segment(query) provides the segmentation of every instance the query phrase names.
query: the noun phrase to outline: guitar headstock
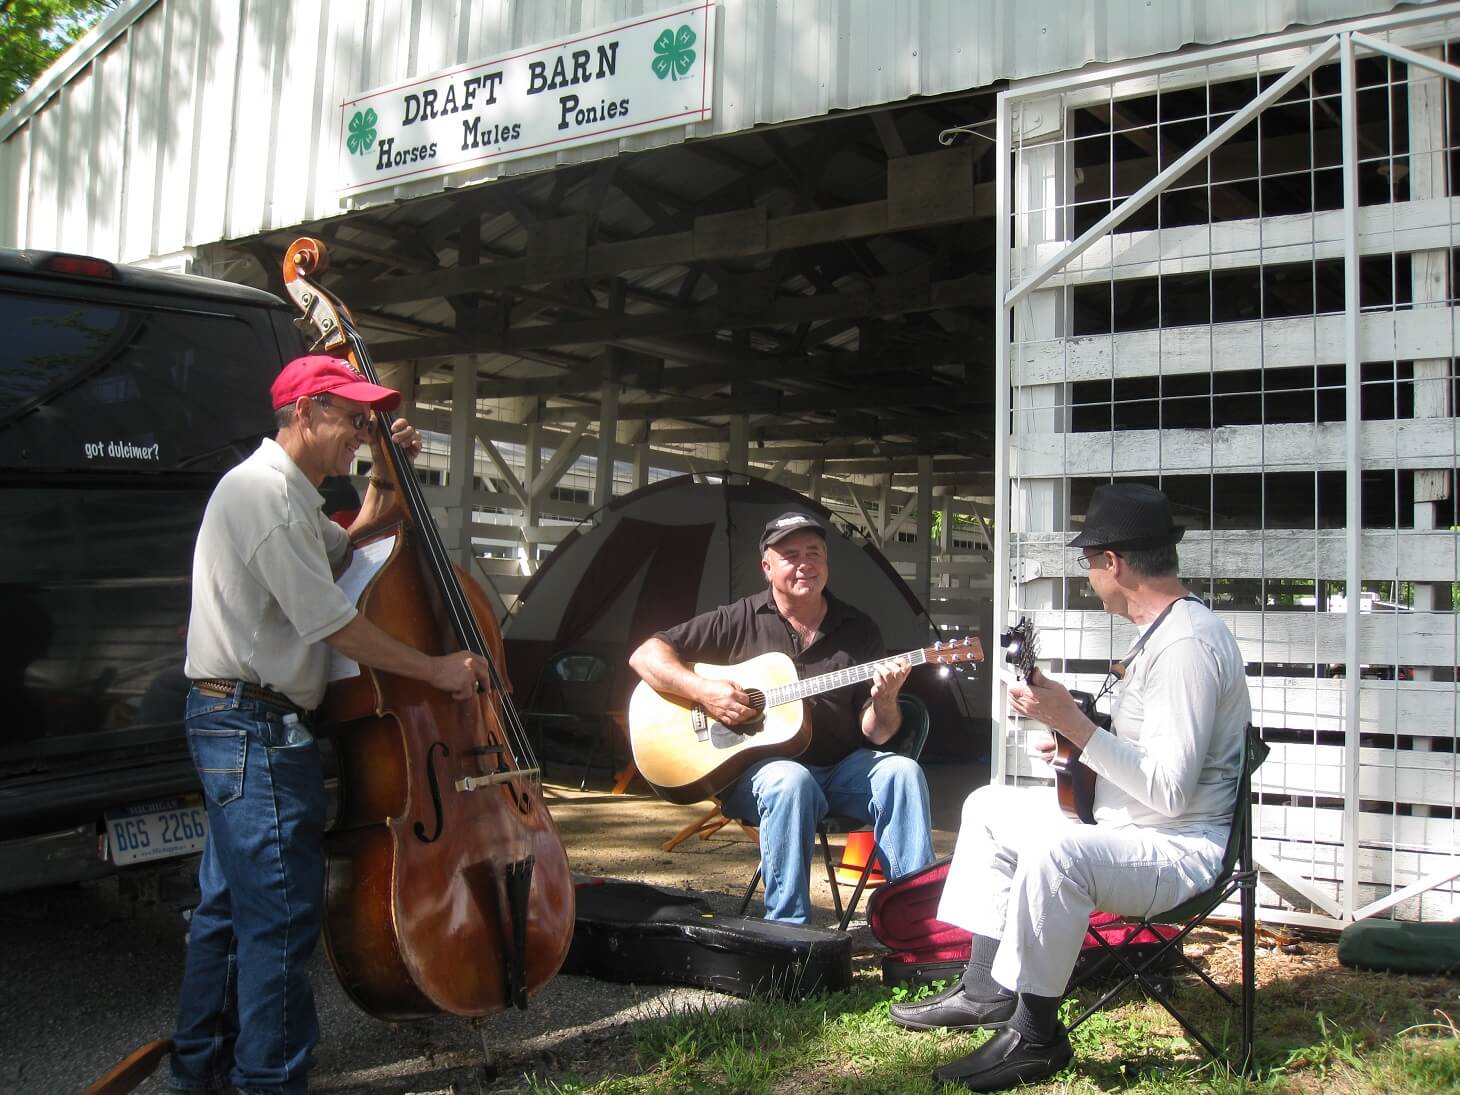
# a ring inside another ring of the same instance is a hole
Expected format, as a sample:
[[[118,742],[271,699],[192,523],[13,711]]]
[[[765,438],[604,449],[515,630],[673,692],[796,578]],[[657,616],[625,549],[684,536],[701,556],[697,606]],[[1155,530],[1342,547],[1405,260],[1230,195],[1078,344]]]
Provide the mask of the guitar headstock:
[[[1001,646],[1004,650],[1004,660],[1012,666],[1017,677],[1027,681],[1037,667],[1037,637],[1033,621],[1027,617],[1021,617],[1017,625],[1004,631],[1001,637]]]
[[[969,636],[962,639],[941,641],[923,649],[923,653],[927,664],[939,666],[941,675],[946,675],[951,667],[961,671],[970,663],[976,664],[984,661],[984,654],[979,636]]]

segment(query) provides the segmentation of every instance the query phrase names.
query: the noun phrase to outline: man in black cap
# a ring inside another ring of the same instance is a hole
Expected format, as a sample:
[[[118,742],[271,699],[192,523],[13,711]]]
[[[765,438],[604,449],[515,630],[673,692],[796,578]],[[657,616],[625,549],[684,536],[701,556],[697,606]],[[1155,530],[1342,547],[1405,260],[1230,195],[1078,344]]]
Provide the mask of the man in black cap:
[[[762,760],[720,793],[723,812],[759,827],[767,918],[805,924],[810,918],[809,874],[817,821],[831,813],[870,820],[888,879],[895,878],[932,862],[931,827],[926,781],[916,760],[878,749],[897,733],[901,720],[896,698],[911,668],[905,659],[879,666],[872,680],[815,695],[807,701],[813,739],[799,757]],[[656,634],[639,646],[630,658],[631,667],[654,688],[696,701],[717,721],[731,727],[757,715],[743,682],[705,678],[692,670],[694,661],[728,666],[774,650],[790,656],[802,679],[874,661],[887,653],[875,621],[826,591],[828,569],[825,527],[811,515],[799,511],[782,514],[767,523],[759,540],[768,588]]]
[[[1051,787],[983,786],[969,795],[937,918],[973,933],[971,961],[959,984],[926,1002],[891,1006],[892,1021],[909,1029],[991,1029],[998,1032],[979,1048],[934,1072],[937,1080],[958,1082],[974,1091],[995,1091],[1053,1076],[1071,1061],[1071,1046],[1056,1014],[1093,910],[1133,916],[1169,909],[1208,888],[1219,872],[1237,792],[1245,729],[1251,714],[1242,656],[1228,628],[1179,581],[1176,545],[1182,534],[1161,491],[1133,482],[1097,487],[1081,534],[1071,541],[1106,611],[1134,622],[1143,633],[1123,660],[1123,679],[1112,673],[1111,729],[1103,729],[1090,720],[1064,687],[1035,671],[1026,685],[1009,690],[1013,710],[1041,722],[1082,750],[1081,760],[1097,774],[1093,826],[1063,816]],[[1046,760],[1055,752],[1052,738],[1039,748]]]

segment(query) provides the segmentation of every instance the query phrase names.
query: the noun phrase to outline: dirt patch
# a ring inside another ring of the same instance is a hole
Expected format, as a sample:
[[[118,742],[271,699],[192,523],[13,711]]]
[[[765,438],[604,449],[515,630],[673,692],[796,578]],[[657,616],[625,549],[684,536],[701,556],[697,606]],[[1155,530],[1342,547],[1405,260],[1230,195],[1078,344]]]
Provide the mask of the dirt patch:
[[[717,896],[719,910],[732,912],[758,864],[758,847],[752,835],[733,822],[706,836],[692,835],[667,852],[663,846],[713,812],[713,803],[678,806],[658,800],[640,781],[624,796],[557,786],[550,788],[549,805],[560,828],[573,870],[584,875],[634,879],[669,888]],[[1288,1008],[1315,1033],[1316,1016],[1368,1014],[1377,1029],[1386,1029],[1385,1002],[1404,996],[1421,1004],[1433,1023],[1449,1024],[1445,1016],[1460,1019],[1455,979],[1406,977],[1353,970],[1338,963],[1336,937],[1329,933],[1304,932],[1278,925],[1259,925],[1255,976],[1264,1001],[1258,1033]],[[927,765],[933,808],[935,854],[952,852],[961,803],[969,790],[987,778],[976,766]],[[1240,985],[1241,943],[1234,924],[1218,925],[1192,932],[1184,947],[1222,985]],[[818,864],[811,876],[815,926],[832,927],[835,923],[830,887]],[[864,924],[854,921],[854,952],[859,965],[874,966],[880,948]],[[749,915],[761,915],[759,896],[752,902]],[[833,860],[840,856],[839,840],[833,839]]]
[[[759,862],[758,845],[751,833],[733,821],[711,833],[689,836],[668,852],[664,846],[686,829],[718,814],[712,801],[682,806],[661,801],[640,781],[635,781],[625,795],[593,790],[583,792],[572,786],[549,785],[546,800],[562,837],[573,871],[581,875],[631,879],[680,890],[738,896],[744,892]],[[934,806],[934,849],[937,856],[951,853],[957,833],[937,825],[948,813],[957,816],[957,808],[980,774],[972,765],[930,769],[929,780]],[[835,923],[830,887],[819,862],[812,872],[812,902],[818,913],[813,922],[821,927]],[[842,839],[833,837],[833,861],[840,861]],[[752,916],[762,913],[758,897],[749,910]]]

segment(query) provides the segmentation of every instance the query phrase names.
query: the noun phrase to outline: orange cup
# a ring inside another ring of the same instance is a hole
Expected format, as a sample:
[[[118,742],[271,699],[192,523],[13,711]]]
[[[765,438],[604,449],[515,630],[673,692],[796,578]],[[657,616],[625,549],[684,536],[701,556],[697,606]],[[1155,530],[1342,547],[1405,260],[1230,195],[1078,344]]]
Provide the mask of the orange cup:
[[[847,834],[846,841],[841,860],[835,872],[838,882],[850,886],[855,886],[868,859],[874,854],[875,844],[873,831],[868,830],[859,830]],[[868,886],[882,884],[885,880],[878,864],[874,864],[867,881]]]

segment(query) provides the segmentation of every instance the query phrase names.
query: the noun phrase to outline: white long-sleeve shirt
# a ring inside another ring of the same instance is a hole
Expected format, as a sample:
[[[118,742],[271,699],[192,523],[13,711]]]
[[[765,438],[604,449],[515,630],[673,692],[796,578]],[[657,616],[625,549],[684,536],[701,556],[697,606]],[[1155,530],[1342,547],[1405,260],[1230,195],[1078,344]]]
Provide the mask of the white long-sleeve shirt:
[[[1098,729],[1083,751],[1083,759],[1098,776],[1093,810],[1098,824],[1152,826],[1173,833],[1194,834],[1228,828],[1232,816],[1243,750],[1245,728],[1252,716],[1241,653],[1227,626],[1206,607],[1193,600],[1178,601],[1126,669],[1125,680],[1117,687],[1111,709],[1114,733]]]

